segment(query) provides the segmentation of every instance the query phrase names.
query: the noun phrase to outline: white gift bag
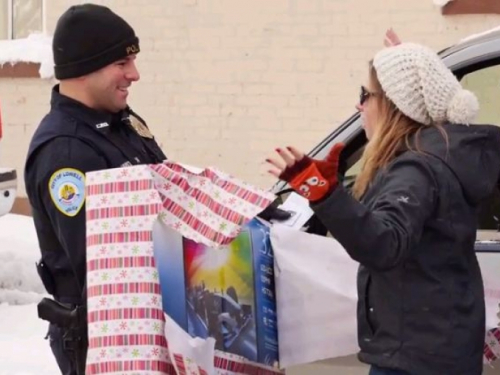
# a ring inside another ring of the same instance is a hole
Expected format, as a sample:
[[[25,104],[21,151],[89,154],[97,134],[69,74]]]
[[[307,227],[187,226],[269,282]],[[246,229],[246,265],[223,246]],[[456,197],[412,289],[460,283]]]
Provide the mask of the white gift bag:
[[[173,320],[169,317],[165,315],[165,334],[168,340],[169,357],[178,375],[215,375],[214,361],[215,351],[215,339],[210,337],[206,339],[197,338],[193,338],[185,331]]]
[[[281,366],[285,367],[353,354],[358,352],[357,338],[356,311],[357,298],[356,283],[358,263],[351,259],[341,245],[335,239],[305,233],[277,223],[271,229],[271,242],[274,251],[280,361]],[[495,252],[477,252],[484,283],[486,311],[486,325],[484,355],[484,364],[491,364],[500,358],[500,279],[498,275],[500,256]]]
[[[357,293],[356,282],[358,263],[351,259],[340,244],[334,239],[301,232],[283,225],[275,224],[271,230],[271,239],[275,260],[275,280],[277,304],[280,365],[284,368],[330,358],[353,354],[358,352],[356,316]]]

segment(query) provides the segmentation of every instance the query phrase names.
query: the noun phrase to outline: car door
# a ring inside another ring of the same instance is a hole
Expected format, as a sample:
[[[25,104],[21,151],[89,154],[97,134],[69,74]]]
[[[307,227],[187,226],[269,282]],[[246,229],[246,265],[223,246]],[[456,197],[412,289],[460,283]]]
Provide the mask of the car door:
[[[478,227],[475,247],[476,253],[482,272],[485,287],[486,305],[500,314],[500,241],[500,192],[497,188],[481,205],[478,214]],[[480,108],[477,123],[485,123],[500,126],[500,108],[498,104],[500,100],[500,64],[494,62],[478,69],[472,70],[463,76],[461,82],[463,87],[472,91],[477,95],[480,104]],[[492,347],[486,349],[486,355],[492,355],[496,351],[498,353],[497,345],[498,339],[494,339],[493,336],[500,337],[499,328],[492,328],[490,332],[491,340],[486,340],[486,344]],[[500,315],[496,320],[487,322],[487,328],[499,326]],[[497,334],[493,335],[496,330]]]

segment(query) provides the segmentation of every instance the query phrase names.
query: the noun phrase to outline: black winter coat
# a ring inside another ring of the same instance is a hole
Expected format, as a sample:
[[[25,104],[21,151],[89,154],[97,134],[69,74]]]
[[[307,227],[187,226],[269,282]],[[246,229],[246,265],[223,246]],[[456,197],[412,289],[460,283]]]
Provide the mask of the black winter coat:
[[[492,192],[498,182],[500,171],[500,128],[487,125],[446,125],[448,145],[437,128],[426,128],[421,132],[418,142],[421,152],[404,150],[385,168],[377,173],[360,203],[340,187],[324,200],[313,206],[314,211],[329,231],[343,246],[352,258],[360,263],[358,278],[358,337],[360,349],[359,360],[383,367],[405,370],[414,375],[478,375],[482,373],[482,359],[485,334],[485,309],[482,277],[474,249],[476,234],[478,204]]]

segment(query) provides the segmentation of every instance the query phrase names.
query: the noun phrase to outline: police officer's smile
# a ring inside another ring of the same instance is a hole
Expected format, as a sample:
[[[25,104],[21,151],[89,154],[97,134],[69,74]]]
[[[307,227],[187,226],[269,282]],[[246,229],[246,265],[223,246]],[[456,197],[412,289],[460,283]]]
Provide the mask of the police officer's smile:
[[[128,95],[128,87],[129,87],[131,86],[127,86],[125,87],[118,87],[118,91],[121,92],[126,98]]]

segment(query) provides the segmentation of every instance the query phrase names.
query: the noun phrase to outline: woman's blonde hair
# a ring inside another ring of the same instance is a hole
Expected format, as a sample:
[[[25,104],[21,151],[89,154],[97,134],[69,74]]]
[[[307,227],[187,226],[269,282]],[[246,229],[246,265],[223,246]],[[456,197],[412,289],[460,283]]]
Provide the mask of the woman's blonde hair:
[[[372,62],[369,63],[369,77],[375,94],[367,100],[375,100],[378,106],[378,114],[374,128],[374,132],[371,139],[367,144],[363,154],[363,163],[361,171],[357,177],[353,189],[353,194],[358,200],[365,193],[378,170],[387,166],[396,156],[398,152],[404,148],[419,151],[418,140],[418,135],[425,126],[417,122],[404,115],[387,97],[383,91],[377,76],[377,74]],[[441,125],[430,125],[437,126],[446,139],[446,134]],[[415,144],[410,144],[410,138],[415,134]]]

